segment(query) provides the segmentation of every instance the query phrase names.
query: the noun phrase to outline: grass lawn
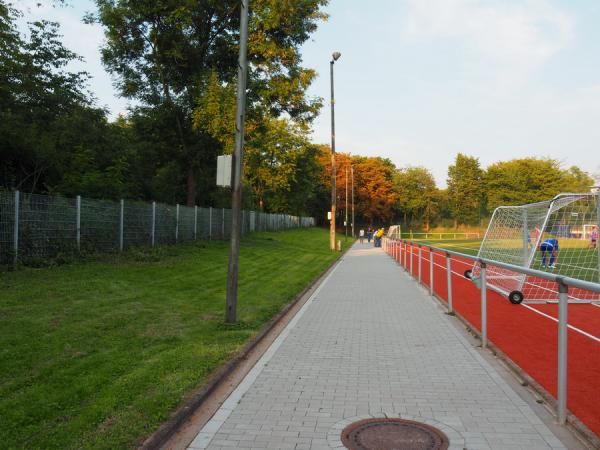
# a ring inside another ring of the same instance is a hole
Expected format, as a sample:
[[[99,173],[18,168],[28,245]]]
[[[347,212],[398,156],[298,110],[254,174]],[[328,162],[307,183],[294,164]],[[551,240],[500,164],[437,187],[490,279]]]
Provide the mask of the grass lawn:
[[[225,362],[275,314],[339,255],[329,252],[329,231],[320,229],[305,229],[276,233],[255,233],[243,239],[241,247],[238,313],[239,323],[233,327],[223,325],[228,248],[227,242],[200,242],[162,249],[133,252],[117,257],[47,269],[31,269],[0,274],[0,447],[6,448],[51,449],[109,449],[134,448],[158,427],[192,390],[202,384],[210,373]]]

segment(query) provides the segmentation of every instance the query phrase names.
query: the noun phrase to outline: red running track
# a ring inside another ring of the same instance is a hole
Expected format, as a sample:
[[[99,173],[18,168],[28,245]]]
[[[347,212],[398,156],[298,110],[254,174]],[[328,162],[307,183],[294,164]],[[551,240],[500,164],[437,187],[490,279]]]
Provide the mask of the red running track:
[[[488,339],[526,373],[534,379],[555,398],[557,394],[558,338],[558,306],[554,304],[513,305],[503,296],[494,291],[487,289],[488,311]],[[567,408],[572,413],[597,435],[600,435],[600,403],[597,398],[600,387],[600,307],[592,305],[572,305],[568,306],[568,361]],[[472,261],[452,256],[452,280],[453,308],[479,332],[481,324],[481,292],[474,284],[463,276],[464,271],[471,268]],[[433,252],[434,267],[433,274],[435,294],[443,301],[447,303],[446,253]],[[430,285],[429,266],[430,254],[429,249],[422,247],[421,281],[426,287]],[[412,245],[413,276],[418,279],[418,246]],[[395,255],[398,262],[404,265],[404,252],[399,252],[397,247],[389,245],[387,252]],[[406,270],[410,270],[410,253],[407,253]]]

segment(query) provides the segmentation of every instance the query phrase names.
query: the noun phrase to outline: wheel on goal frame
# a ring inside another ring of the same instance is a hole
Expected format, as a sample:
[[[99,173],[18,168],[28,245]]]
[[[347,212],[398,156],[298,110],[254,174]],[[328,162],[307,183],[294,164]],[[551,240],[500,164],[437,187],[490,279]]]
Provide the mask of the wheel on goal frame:
[[[472,279],[472,270],[469,269],[464,272],[464,277],[468,279]]]
[[[523,294],[519,291],[516,290],[511,292],[508,296],[509,301],[513,304],[521,304],[524,298]]]

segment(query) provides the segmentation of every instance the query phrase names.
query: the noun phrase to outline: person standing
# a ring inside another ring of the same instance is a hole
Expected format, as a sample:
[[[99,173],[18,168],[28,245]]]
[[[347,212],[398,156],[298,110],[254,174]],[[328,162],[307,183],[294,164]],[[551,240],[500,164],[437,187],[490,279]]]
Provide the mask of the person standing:
[[[595,249],[597,248],[598,234],[598,226],[594,226],[590,235],[590,243],[588,248],[591,249]]]
[[[550,238],[545,240],[540,246],[542,268],[546,268],[546,254],[549,253],[550,255],[549,264],[549,268],[553,269],[556,267],[555,264],[557,253],[559,249],[559,245],[558,240],[554,238]]]
[[[359,234],[359,240],[362,245],[363,242],[365,233],[364,229],[360,229]]]

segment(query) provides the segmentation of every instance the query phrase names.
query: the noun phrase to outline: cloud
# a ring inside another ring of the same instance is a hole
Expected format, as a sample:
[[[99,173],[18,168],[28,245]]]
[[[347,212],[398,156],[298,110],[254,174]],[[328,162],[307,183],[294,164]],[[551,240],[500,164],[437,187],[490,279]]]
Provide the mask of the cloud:
[[[402,31],[403,38],[408,41],[422,41],[451,39],[460,41],[464,49],[475,59],[494,66],[494,70],[507,70],[517,71],[522,75],[530,74],[571,43],[574,36],[574,18],[567,13],[551,5],[545,0],[528,0],[517,3],[507,0],[407,0],[408,12]]]

